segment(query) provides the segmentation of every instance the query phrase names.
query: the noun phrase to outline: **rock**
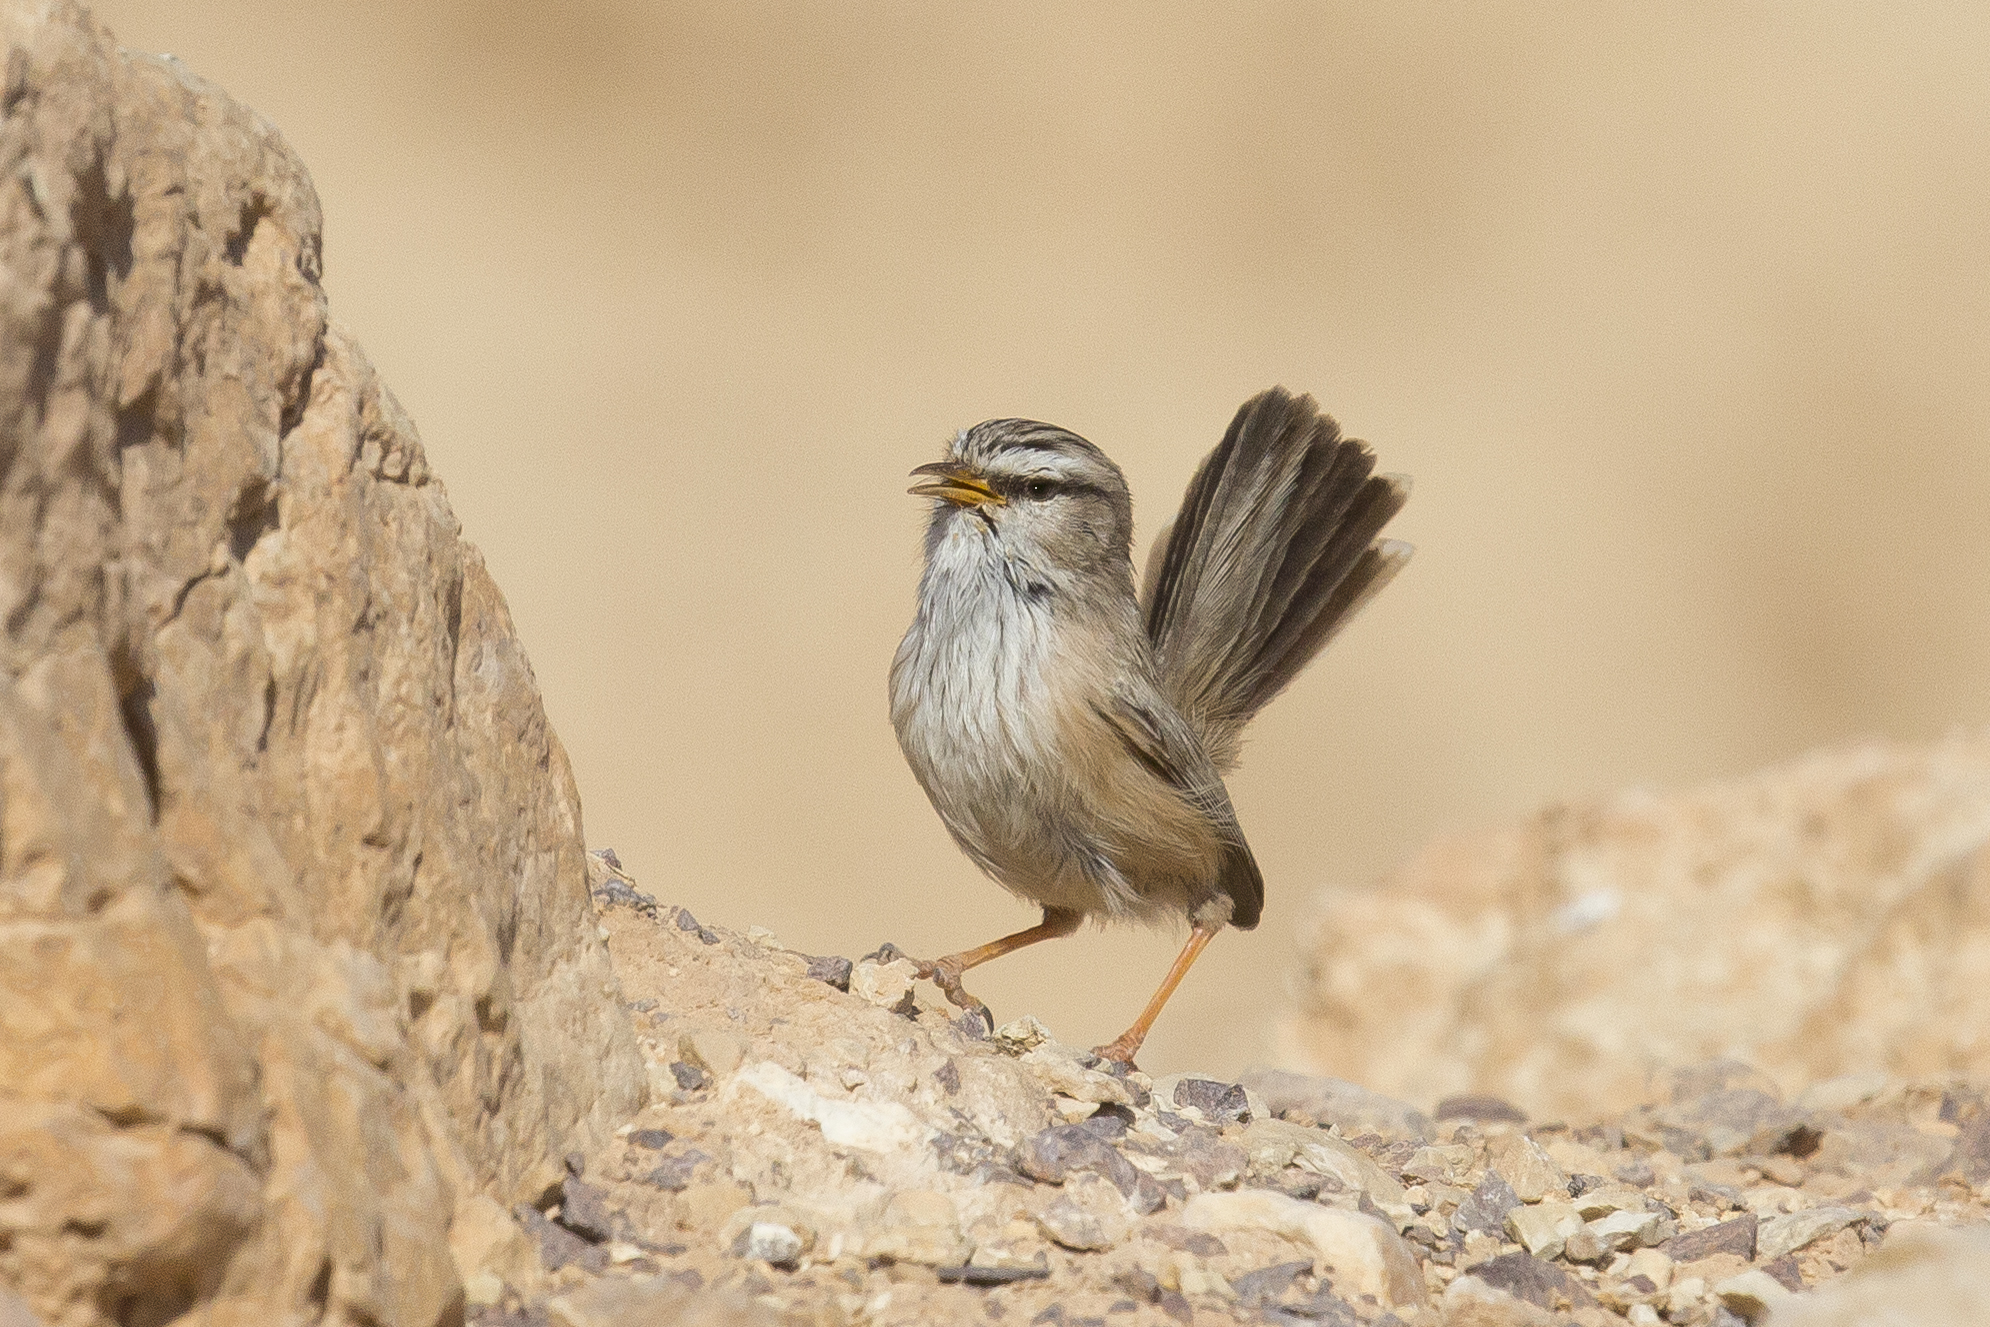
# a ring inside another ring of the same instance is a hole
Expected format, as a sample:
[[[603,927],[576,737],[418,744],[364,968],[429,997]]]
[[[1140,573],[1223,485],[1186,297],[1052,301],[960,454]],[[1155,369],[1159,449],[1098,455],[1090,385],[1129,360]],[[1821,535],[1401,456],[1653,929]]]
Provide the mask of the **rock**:
[[[1655,1243],[1661,1229],[1661,1216],[1654,1212],[1617,1211],[1587,1223],[1578,1231],[1568,1236],[1564,1255],[1573,1262],[1598,1262],[1611,1253]]]
[[[1191,1125],[1172,1141],[1153,1141],[1145,1137],[1129,1135],[1125,1145],[1128,1150],[1152,1159],[1160,1168],[1153,1173],[1163,1176],[1178,1175],[1193,1181],[1197,1189],[1206,1191],[1236,1184],[1249,1164],[1248,1153],[1241,1147],[1223,1140],[1213,1130]]]
[[[1712,1156],[1768,1155],[1781,1149],[1784,1141],[1805,1123],[1801,1113],[1784,1106],[1775,1096],[1751,1087],[1715,1091],[1697,1099],[1663,1109],[1656,1117],[1660,1128],[1673,1128],[1703,1140]]]
[[[1439,1304],[1441,1327],[1554,1327],[1558,1320],[1553,1314],[1502,1289],[1489,1285],[1473,1273],[1456,1278],[1447,1288]]]
[[[1166,1097],[1178,1107],[1195,1110],[1210,1124],[1218,1126],[1250,1119],[1251,1114],[1245,1088],[1241,1084],[1226,1083],[1194,1076],[1183,1076],[1175,1080]]]
[[[1260,1068],[1245,1072],[1238,1081],[1249,1091],[1257,1093],[1271,1116],[1302,1115],[1319,1124],[1331,1125],[1349,1137],[1372,1132],[1388,1138],[1428,1141],[1436,1135],[1428,1115],[1405,1103],[1337,1078]]]
[[[1477,1231],[1491,1235],[1504,1234],[1506,1216],[1521,1204],[1511,1186],[1494,1170],[1488,1170],[1485,1178],[1464,1201],[1459,1204],[1452,1217],[1452,1226],[1460,1232]]]
[[[11,1290],[0,1288],[0,1327],[43,1327],[42,1322],[26,1302]]]
[[[1516,1207],[1507,1214],[1505,1224],[1506,1234],[1530,1253],[1540,1258],[1551,1259],[1560,1255],[1569,1237],[1582,1229],[1585,1224],[1572,1205],[1560,1202],[1543,1202],[1536,1205]]]
[[[1108,1142],[1082,1125],[1072,1124],[1043,1130],[1029,1140],[1018,1153],[1018,1168],[1026,1175],[1045,1183],[1061,1184],[1075,1171],[1093,1171],[1112,1181],[1123,1194],[1131,1194],[1137,1185],[1138,1173],[1129,1161]]]
[[[1817,1240],[1868,1219],[1868,1213],[1846,1207],[1824,1207],[1805,1210],[1771,1218],[1761,1223],[1757,1239],[1757,1258],[1775,1259],[1804,1248]]]
[[[1643,1277],[1650,1282],[1656,1292],[1666,1290],[1671,1282],[1674,1266],[1673,1260],[1661,1250],[1654,1248],[1639,1248],[1631,1254],[1622,1274],[1627,1278]]]
[[[1508,1183],[1523,1203],[1537,1203],[1549,1198],[1564,1199],[1569,1196],[1569,1177],[1538,1143],[1524,1134],[1508,1134],[1494,1139],[1488,1144],[1487,1161]]]
[[[448,1236],[451,1255],[468,1291],[470,1280],[481,1275],[495,1279],[501,1288],[505,1283],[528,1293],[538,1287],[540,1266],[537,1248],[517,1221],[501,1206],[485,1195],[477,1194],[458,1200]]]
[[[1184,1205],[1181,1219],[1186,1226],[1204,1229],[1263,1229],[1312,1247],[1317,1274],[1330,1278],[1337,1294],[1346,1299],[1371,1294],[1386,1308],[1414,1308],[1426,1302],[1424,1284],[1411,1250],[1393,1228],[1375,1217],[1341,1209],[1324,1207],[1263,1190],[1197,1194]]]
[[[1599,1187],[1585,1190],[1571,1199],[1571,1204],[1585,1221],[1592,1221],[1620,1212],[1644,1212],[1650,1207],[1643,1193],[1636,1189],[1622,1186],[1603,1185]]]
[[[838,990],[848,991],[853,973],[853,964],[849,959],[837,956],[809,957],[806,972],[810,979],[825,983]]]
[[[735,1256],[763,1261],[779,1266],[794,1266],[804,1249],[804,1242],[800,1234],[785,1224],[767,1221],[752,1221],[740,1234],[731,1246]]]
[[[619,1213],[611,1212],[602,1191],[598,1187],[570,1178],[562,1186],[561,1206],[558,1221],[564,1227],[592,1243],[602,1243],[614,1237],[622,1222]]]
[[[1020,1056],[1021,1062],[1031,1068],[1047,1088],[1077,1102],[1099,1104],[1128,1105],[1133,1100],[1125,1084],[1112,1076],[1082,1063],[1075,1052],[1054,1042],[1044,1041],[1032,1047]]]
[[[917,976],[917,967],[911,960],[901,958],[882,963],[867,958],[855,964],[848,981],[849,992],[871,1004],[899,1012],[911,1012],[913,991]]]
[[[1691,1262],[1718,1254],[1731,1254],[1751,1262],[1756,1254],[1760,1218],[1750,1213],[1699,1230],[1679,1234],[1666,1242],[1662,1249],[1677,1263]]]
[[[660,1129],[641,1129],[632,1131],[626,1139],[630,1144],[650,1150],[660,1150],[670,1144],[674,1137],[669,1131]]]
[[[1751,1269],[1716,1284],[1711,1288],[1714,1294],[1726,1308],[1751,1326],[1765,1322],[1774,1310],[1793,1298],[1791,1291],[1765,1270]]]
[[[693,1028],[681,1033],[678,1040],[679,1053],[684,1061],[696,1066],[714,1078],[720,1078],[735,1071],[746,1057],[747,1045],[742,1039],[732,1034],[711,1029]]]
[[[571,1264],[597,1271],[606,1264],[606,1255],[586,1240],[552,1221],[529,1204],[519,1204],[513,1211],[525,1233],[536,1244],[541,1264],[546,1272],[556,1272]]]
[[[1777,1305],[1770,1318],[1773,1327],[1980,1327],[1990,1296],[1990,1228],[1944,1229],[1909,1222],[1892,1227],[1880,1249],[1839,1278],[1808,1294]]]
[[[894,1102],[831,1100],[820,1095],[794,1074],[770,1062],[764,1061],[739,1072],[734,1082],[785,1108],[798,1118],[817,1125],[828,1142],[871,1152],[887,1152],[922,1146],[934,1131],[920,1122],[906,1107]]]
[[[1292,1164],[1315,1174],[1331,1176],[1345,1189],[1366,1193],[1376,1204],[1387,1207],[1403,1203],[1403,1186],[1383,1171],[1366,1153],[1330,1133],[1277,1120],[1255,1120],[1238,1137],[1253,1168],[1271,1172]]]
[[[1544,1309],[1559,1310],[1589,1305],[1593,1299],[1577,1280],[1558,1267],[1525,1253],[1499,1255],[1468,1269],[1471,1275],[1482,1283]]]
[[[82,6],[9,3],[0,16],[8,56],[0,242],[0,799],[0,988],[8,992],[0,1069],[7,1096],[0,1151],[34,1161],[29,1191],[9,1190],[8,1275],[21,1299],[48,1321],[440,1321],[463,1294],[448,1238],[458,1205],[480,1197],[508,1207],[569,1150],[594,1146],[645,1100],[645,1073],[593,915],[575,786],[500,594],[459,528],[412,424],[350,337],[328,319],[318,202],[305,169],[270,124],[173,60],[126,52]]]
[[[1978,730],[1919,746],[1866,745],[1815,754],[1743,779],[1663,796],[1631,791],[1553,807],[1509,829],[1438,843],[1380,887],[1338,890],[1322,900],[1302,994],[1282,1033],[1293,1054],[1389,1095],[1422,1102],[1468,1092],[1497,1095],[1535,1118],[1591,1118],[1645,1101],[1651,1070],[1738,1053],[1788,1083],[1859,1073],[1990,1075],[1990,950],[1974,940],[1990,928],[1990,731]]]
[[[1437,1102],[1435,1117],[1438,1121],[1462,1119],[1483,1123],[1506,1123],[1525,1124],[1527,1115],[1517,1107],[1501,1098],[1483,1093],[1468,1093],[1449,1096]]]
[[[1061,1246],[1078,1251],[1095,1251],[1111,1247],[1119,1237],[1098,1214],[1077,1203],[1067,1196],[1060,1196],[1036,1214],[1035,1220],[1048,1238]]]
[[[546,1301],[546,1319],[554,1327],[633,1327],[638,1322],[675,1320],[675,1310],[688,1295],[683,1287],[660,1278],[640,1283],[621,1279],[605,1279],[589,1283]]]
[[[1282,1297],[1300,1275],[1312,1271],[1313,1265],[1310,1260],[1281,1263],[1261,1268],[1237,1277],[1232,1283],[1233,1295],[1246,1308],[1274,1303]]]

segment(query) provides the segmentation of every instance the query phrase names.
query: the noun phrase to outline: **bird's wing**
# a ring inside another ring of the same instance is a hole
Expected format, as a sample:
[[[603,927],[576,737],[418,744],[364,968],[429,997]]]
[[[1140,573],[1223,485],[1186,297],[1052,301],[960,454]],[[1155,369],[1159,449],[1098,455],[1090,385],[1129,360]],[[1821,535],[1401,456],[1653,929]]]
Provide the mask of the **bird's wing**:
[[[1107,701],[1092,706],[1137,761],[1177,791],[1212,823],[1224,847],[1217,887],[1232,900],[1231,924],[1246,930],[1255,926],[1263,909],[1264,883],[1219,774],[1184,719],[1159,695],[1140,696],[1117,689]]]

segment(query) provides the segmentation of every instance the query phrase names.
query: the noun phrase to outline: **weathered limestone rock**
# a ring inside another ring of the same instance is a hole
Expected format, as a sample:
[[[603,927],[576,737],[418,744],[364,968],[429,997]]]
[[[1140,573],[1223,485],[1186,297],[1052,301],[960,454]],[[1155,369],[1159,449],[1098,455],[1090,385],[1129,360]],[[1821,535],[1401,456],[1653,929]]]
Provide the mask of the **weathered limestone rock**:
[[[1780,1302],[1769,1314],[1770,1327],[1967,1327],[1982,1323],[1990,1297],[1990,1227],[1956,1230],[1906,1223],[1889,1232],[1881,1250],[1845,1276],[1809,1295]]]
[[[1804,1082],[1873,1071],[1900,1078],[1990,1074],[1990,836],[1990,733],[1974,732],[1917,748],[1874,745],[1818,754],[1746,779],[1664,797],[1634,791],[1547,811],[1519,828],[1438,844],[1380,888],[1332,898],[1323,906],[1301,1007],[1282,1030],[1287,1056],[1414,1102],[1466,1091],[1499,1094],[1542,1120],[1620,1110],[1648,1098],[1657,1071],[1733,1055],[1755,1062],[1791,1089]]]
[[[459,530],[410,423],[349,338],[326,318],[317,202],[305,170],[270,126],[170,60],[128,54],[78,5],[10,1],[0,12],[6,55],[0,102],[0,1176],[0,1276],[48,1323],[161,1322],[198,1308],[216,1322],[351,1320],[428,1325],[461,1313],[462,1290],[447,1239],[456,1206],[479,1197],[508,1204],[643,1103],[643,1071],[588,904],[577,796],[501,598]]]

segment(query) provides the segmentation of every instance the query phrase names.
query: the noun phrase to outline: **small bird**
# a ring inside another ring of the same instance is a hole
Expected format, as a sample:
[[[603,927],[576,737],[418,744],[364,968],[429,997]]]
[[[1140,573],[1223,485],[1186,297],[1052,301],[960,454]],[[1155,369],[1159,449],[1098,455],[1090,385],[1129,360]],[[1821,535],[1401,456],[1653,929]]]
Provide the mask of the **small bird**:
[[[1128,1031],[1095,1054],[1130,1064],[1163,1006],[1203,948],[1225,924],[1251,930],[1260,921],[1264,883],[1221,778],[1237,761],[1242,729],[1408,561],[1409,545],[1375,538],[1408,498],[1407,478],[1373,474],[1374,456],[1362,442],[1345,438],[1311,398],[1274,387],[1247,401],[1192,479],[1177,519],[1157,538],[1137,597],[1131,560],[1132,500],[1121,470],[1093,444],[1064,429],[1027,419],[991,419],[957,435],[944,460],[916,467],[911,494],[934,499],[916,613],[890,668],[891,717],[905,758],[958,846],[992,879],[1043,909],[1039,925],[917,967],[957,1004],[993,1021],[960,983],[963,972],[1035,942],[1070,935],[1084,920],[1189,921],[1192,933],[1158,990]]]

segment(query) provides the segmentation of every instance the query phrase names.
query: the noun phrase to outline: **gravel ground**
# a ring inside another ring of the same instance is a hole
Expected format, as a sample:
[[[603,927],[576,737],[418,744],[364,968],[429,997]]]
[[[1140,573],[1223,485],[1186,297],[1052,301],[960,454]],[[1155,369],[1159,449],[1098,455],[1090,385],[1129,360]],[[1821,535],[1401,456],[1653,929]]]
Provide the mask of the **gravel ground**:
[[[1829,1298],[1812,1293],[1883,1249],[1948,1248],[1938,1228],[1990,1223],[1990,1082],[1838,1078],[1786,1101],[1766,1076],[1730,1060],[1662,1074],[1653,1102],[1601,1119],[1535,1120],[1495,1097],[1452,1098],[1427,1112],[1338,1081],[1266,1070],[1236,1082],[1120,1071],[1062,1045],[1028,1017],[983,1036],[898,962],[792,953],[764,931],[734,932],[654,901],[597,853],[595,901],[652,1075],[653,1102],[597,1155],[567,1157],[567,1172],[514,1212],[533,1258],[506,1262],[497,1250],[468,1281],[472,1323],[612,1327],[657,1322],[1114,1324],[1248,1322],[1429,1327],[1553,1323],[1713,1326],[1767,1322]]]

